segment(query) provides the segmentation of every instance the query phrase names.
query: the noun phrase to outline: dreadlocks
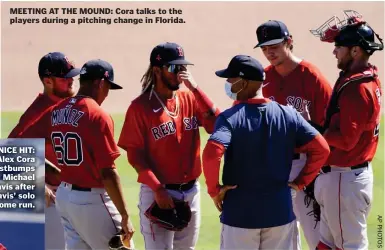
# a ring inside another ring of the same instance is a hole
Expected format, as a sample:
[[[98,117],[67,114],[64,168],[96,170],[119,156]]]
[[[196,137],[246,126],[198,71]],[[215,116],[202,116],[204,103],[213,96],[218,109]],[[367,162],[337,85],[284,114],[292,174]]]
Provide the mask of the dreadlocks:
[[[144,75],[143,75],[141,80],[142,84],[142,93],[143,93],[151,89],[150,86],[151,85],[155,82],[152,81],[154,81],[153,76],[153,72],[152,65],[149,65],[149,66]]]

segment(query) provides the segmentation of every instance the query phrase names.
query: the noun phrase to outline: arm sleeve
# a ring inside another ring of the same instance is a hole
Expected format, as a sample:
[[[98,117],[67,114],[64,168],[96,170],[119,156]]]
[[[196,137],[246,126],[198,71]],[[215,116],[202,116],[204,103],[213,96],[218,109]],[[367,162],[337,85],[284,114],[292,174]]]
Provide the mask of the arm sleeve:
[[[364,88],[360,88],[361,84],[356,84],[352,87],[348,86],[341,94],[339,100],[340,114],[339,112],[340,120],[339,129],[328,129],[324,136],[330,146],[344,150],[349,151],[356,146],[362,134],[364,125],[370,118],[370,113],[373,109],[369,94],[366,93]]]
[[[214,197],[218,194],[220,190],[219,177],[221,158],[225,152],[225,149],[223,145],[213,140],[209,140],[205,147],[203,151],[203,169],[209,196]]]
[[[299,148],[313,140],[315,136],[319,134],[319,132],[313,127],[296,111],[294,111],[296,116],[295,118],[297,123],[296,132],[296,148]]]
[[[332,91],[332,89],[329,82],[328,81],[324,76],[320,74],[316,76],[316,86],[320,86],[315,90],[314,97],[314,101],[312,105],[311,112],[310,114],[312,123],[317,125],[315,127],[319,126],[323,126],[325,120],[326,110],[331,97]]]
[[[50,134],[46,132],[49,131],[48,126],[51,126],[51,112],[53,108],[54,107],[51,107],[43,112],[41,116],[40,116],[35,120],[27,125],[28,126],[23,129],[21,129],[13,134],[13,138],[41,138],[50,139]]]
[[[155,191],[162,187],[160,182],[154,173],[151,169],[146,159],[145,150],[145,140],[144,136],[146,133],[145,129],[146,129],[144,118],[145,114],[141,115],[141,106],[132,103],[128,109],[126,113],[125,119],[118,143],[118,146],[127,151],[127,157],[128,161],[137,172],[138,174],[138,182],[148,185],[153,191]]]
[[[231,142],[231,135],[232,137],[231,130],[231,126],[223,115],[219,115],[215,123],[215,127],[214,131],[210,137],[209,140],[211,140],[223,145],[225,149],[227,149]]]
[[[312,180],[316,177],[321,168],[326,161],[330,152],[329,147],[326,141],[322,136],[323,135],[318,134],[309,142],[298,149],[298,152],[307,153],[307,158],[306,163],[304,167],[301,171],[298,176],[293,182],[302,190],[306,186],[310,184]]]
[[[205,128],[206,132],[210,134],[213,132],[215,123],[217,117],[220,113],[220,111],[203,91],[198,87],[196,89],[192,91],[195,101],[195,105],[197,109],[197,117],[200,125],[201,125]]]
[[[91,125],[96,131],[93,133],[92,138],[94,142],[95,148],[94,157],[96,162],[99,169],[106,168],[115,168],[114,162],[116,158],[120,156],[119,150],[115,142],[114,137],[114,126],[112,118],[106,113],[102,113],[97,119],[95,119],[96,124]]]

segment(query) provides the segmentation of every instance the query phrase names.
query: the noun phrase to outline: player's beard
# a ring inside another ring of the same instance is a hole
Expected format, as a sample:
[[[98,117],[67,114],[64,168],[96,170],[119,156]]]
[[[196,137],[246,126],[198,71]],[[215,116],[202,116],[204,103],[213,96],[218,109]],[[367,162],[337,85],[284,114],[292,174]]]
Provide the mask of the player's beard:
[[[162,73],[161,76],[162,81],[169,90],[174,91],[178,90],[179,88],[179,83],[176,85],[171,84],[171,83]]]
[[[337,64],[337,67],[343,71],[349,71],[350,68],[353,62],[353,58],[350,57],[344,60],[340,60]]]
[[[53,90],[53,94],[58,97],[61,98],[65,98],[74,96],[74,94],[75,94],[73,89],[69,87],[67,91],[61,91],[57,89],[54,88]]]

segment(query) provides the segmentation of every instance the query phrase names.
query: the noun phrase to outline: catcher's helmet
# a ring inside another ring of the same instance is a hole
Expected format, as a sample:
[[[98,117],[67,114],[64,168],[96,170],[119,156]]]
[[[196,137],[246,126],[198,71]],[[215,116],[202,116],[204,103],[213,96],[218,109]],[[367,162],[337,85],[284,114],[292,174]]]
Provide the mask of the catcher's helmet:
[[[335,40],[335,46],[345,46],[349,47],[354,46],[359,46],[366,51],[371,55],[374,51],[383,49],[382,39],[375,33],[371,27],[364,23],[359,23],[357,24],[347,25],[340,30],[339,34],[335,37],[334,42]],[[375,43],[375,34],[381,43]]]

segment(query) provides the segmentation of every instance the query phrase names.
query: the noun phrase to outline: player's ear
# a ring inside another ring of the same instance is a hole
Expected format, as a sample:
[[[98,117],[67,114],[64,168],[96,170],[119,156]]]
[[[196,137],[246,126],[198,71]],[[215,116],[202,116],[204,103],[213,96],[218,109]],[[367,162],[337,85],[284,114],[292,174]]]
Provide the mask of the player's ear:
[[[153,66],[152,70],[153,68],[153,73],[156,75],[160,75],[161,73],[161,68],[159,67]]]
[[[242,80],[242,89],[246,89],[249,84],[249,80],[243,79]]]
[[[50,89],[54,88],[53,87],[54,82],[52,78],[50,77],[44,77],[42,80],[45,87],[46,87]]]
[[[292,45],[293,41],[291,34],[290,36],[286,38],[286,43],[287,47],[290,47]]]

